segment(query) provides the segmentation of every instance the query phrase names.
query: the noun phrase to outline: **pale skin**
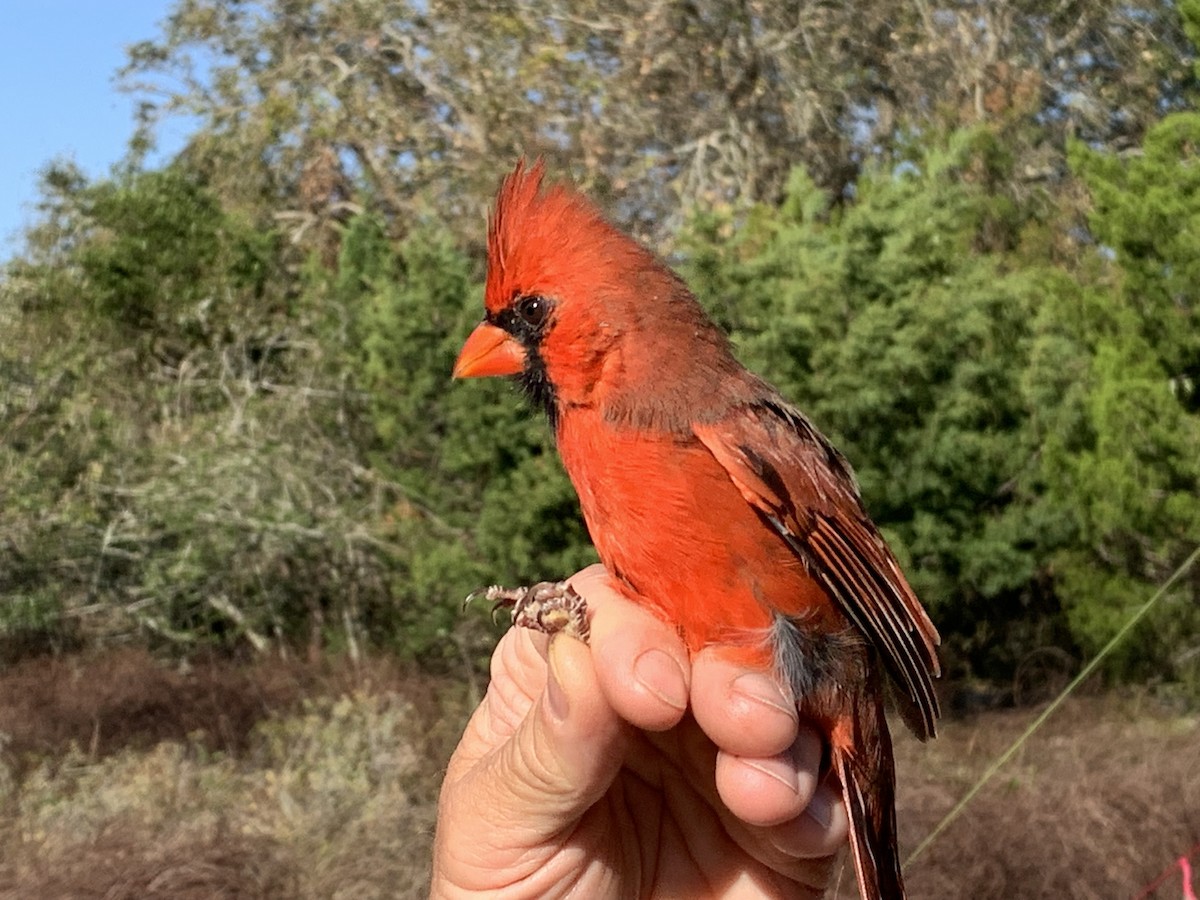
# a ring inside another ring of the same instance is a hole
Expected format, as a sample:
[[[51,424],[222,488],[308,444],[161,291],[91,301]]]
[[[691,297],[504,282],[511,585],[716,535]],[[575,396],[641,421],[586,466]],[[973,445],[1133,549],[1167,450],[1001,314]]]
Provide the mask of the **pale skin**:
[[[433,898],[674,897],[755,898],[820,897],[833,874],[849,827],[836,783],[820,782],[821,741],[815,731],[798,720],[794,703],[766,674],[745,669],[710,649],[691,658],[674,629],[613,591],[603,567],[593,565],[570,580],[589,605],[591,644],[513,627],[499,643],[492,659],[492,684],[451,758],[442,790],[434,852]]]

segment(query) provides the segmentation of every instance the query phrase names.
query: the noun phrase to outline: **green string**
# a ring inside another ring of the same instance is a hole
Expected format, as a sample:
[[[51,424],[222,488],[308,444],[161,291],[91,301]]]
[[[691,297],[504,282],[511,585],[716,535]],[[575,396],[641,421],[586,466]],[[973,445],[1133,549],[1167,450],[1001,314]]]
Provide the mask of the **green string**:
[[[1090,676],[1104,658],[1110,653],[1173,585],[1200,557],[1199,545],[1146,603],[1141,606],[1125,624],[1035,720],[1025,730],[1006,751],[993,762],[978,780],[936,826],[908,856],[902,866],[907,867],[923,853],[946,828],[961,813],[974,797],[987,783],[1017,752],[1022,746],[1044,723],[1079,685]]]

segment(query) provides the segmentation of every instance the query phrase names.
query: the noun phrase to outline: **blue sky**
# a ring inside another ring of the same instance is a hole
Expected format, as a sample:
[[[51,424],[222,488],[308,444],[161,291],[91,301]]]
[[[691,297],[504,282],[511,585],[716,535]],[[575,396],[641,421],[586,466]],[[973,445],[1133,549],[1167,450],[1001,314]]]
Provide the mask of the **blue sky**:
[[[70,157],[90,176],[103,176],[122,155],[133,129],[135,101],[116,90],[113,76],[124,61],[124,47],[155,36],[172,5],[168,0],[120,0],[111,3],[92,0],[26,0],[4,4],[4,48],[0,56],[0,121],[4,121],[4,136],[0,143],[0,260],[10,257],[16,248],[15,234],[29,218],[39,170],[54,157]],[[170,151],[182,145],[183,131],[177,127],[161,135],[160,150]]]

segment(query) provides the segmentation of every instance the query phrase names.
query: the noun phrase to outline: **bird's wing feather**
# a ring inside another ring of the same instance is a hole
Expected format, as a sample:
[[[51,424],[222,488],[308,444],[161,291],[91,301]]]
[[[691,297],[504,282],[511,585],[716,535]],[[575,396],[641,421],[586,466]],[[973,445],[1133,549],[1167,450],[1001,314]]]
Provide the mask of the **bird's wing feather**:
[[[934,735],[939,710],[932,679],[941,673],[937,655],[938,633],[902,573],[896,560],[863,509],[849,465],[803,415],[774,397],[736,406],[718,421],[693,423],[693,432],[727,472],[741,493],[774,527],[847,618],[870,640],[880,653],[898,688],[906,721],[921,739]]]

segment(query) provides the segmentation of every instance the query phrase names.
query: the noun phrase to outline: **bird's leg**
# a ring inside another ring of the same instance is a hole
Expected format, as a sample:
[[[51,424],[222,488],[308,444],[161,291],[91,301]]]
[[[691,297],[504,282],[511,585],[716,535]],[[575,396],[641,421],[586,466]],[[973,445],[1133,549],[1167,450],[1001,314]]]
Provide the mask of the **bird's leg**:
[[[467,603],[479,595],[493,604],[493,615],[501,608],[510,609],[514,625],[549,634],[565,633],[587,643],[590,636],[586,602],[566,581],[554,582],[540,582],[529,587],[507,588],[496,585],[468,596]]]

